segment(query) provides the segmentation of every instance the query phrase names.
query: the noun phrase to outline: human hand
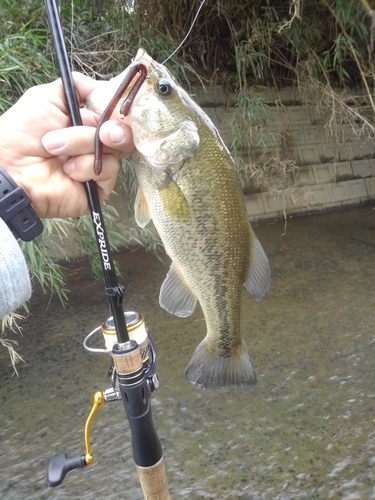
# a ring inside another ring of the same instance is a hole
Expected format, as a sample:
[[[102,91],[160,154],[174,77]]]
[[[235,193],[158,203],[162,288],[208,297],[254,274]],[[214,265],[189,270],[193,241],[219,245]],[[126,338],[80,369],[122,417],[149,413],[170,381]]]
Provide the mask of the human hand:
[[[83,127],[71,127],[61,79],[51,83],[34,87],[28,90],[15,105],[0,117],[0,165],[10,174],[17,184],[23,187],[31,199],[34,208],[40,217],[72,217],[88,212],[88,204],[83,182],[96,180],[100,202],[110,194],[115,184],[119,168],[119,159],[129,154],[134,150],[131,129],[125,120],[111,120],[103,124],[100,130],[100,138],[104,145],[103,170],[99,176],[95,176],[93,169],[95,131],[99,116],[85,108],[81,108]],[[107,83],[97,81],[78,73],[72,73],[80,105],[93,90]]]

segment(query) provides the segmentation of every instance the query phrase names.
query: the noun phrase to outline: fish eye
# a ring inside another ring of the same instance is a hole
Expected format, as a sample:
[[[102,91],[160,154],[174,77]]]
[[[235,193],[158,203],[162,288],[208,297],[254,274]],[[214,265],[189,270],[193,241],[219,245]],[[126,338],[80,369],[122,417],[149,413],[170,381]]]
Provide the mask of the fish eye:
[[[173,88],[171,84],[168,80],[164,79],[160,79],[162,80],[159,80],[157,86],[157,90],[160,95],[164,97],[170,96],[172,92]]]

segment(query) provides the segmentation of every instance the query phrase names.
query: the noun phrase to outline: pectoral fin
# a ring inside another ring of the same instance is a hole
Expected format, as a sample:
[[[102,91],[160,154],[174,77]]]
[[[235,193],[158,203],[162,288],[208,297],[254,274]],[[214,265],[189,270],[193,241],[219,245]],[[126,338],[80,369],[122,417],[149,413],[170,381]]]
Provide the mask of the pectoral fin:
[[[186,198],[184,194],[179,187],[176,182],[169,177],[169,180],[159,187],[159,192],[160,198],[164,212],[175,222],[187,222],[191,220],[191,212],[190,207]]]
[[[161,287],[159,298],[160,307],[162,307],[170,313],[180,317],[186,317],[192,314],[196,305],[196,298],[188,287],[183,281],[181,277],[177,274],[175,265],[172,263],[165,279]]]
[[[251,263],[247,279],[245,283],[246,288],[251,292],[258,301],[262,298],[269,289],[271,280],[271,272],[269,262],[262,246],[254,233],[252,234]]]
[[[138,187],[135,203],[134,210],[135,208],[135,219],[138,225],[143,229],[148,223],[151,219],[151,216],[146,199],[142,190]]]

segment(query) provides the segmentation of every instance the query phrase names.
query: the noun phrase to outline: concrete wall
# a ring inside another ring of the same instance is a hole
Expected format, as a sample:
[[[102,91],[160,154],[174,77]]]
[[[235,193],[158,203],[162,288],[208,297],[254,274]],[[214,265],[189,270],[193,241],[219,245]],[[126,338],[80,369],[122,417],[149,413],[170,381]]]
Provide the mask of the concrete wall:
[[[327,126],[327,116],[323,117],[311,108],[301,104],[300,96],[294,89],[288,88],[277,91],[270,88],[255,91],[267,105],[266,129],[273,138],[270,145],[252,150],[252,156],[259,165],[269,161],[272,157],[292,160],[298,168],[292,175],[291,183],[295,186],[291,194],[287,191],[276,196],[253,187],[245,190],[246,205],[249,216],[252,221],[281,219],[285,215],[300,215],[363,204],[375,199],[375,137],[361,134],[361,123],[352,125],[344,120],[340,124],[334,123],[334,131]],[[233,116],[233,107],[235,96],[227,94],[219,87],[206,91],[199,89],[194,96],[215,124],[227,146],[231,145],[233,136],[230,124]],[[247,163],[249,154],[245,151],[239,151],[239,155]],[[287,153],[288,158],[285,158],[285,136],[288,140]],[[305,197],[293,196],[299,190],[303,191]],[[368,117],[374,124],[374,116]],[[276,99],[280,105],[275,105]]]
[[[245,203],[250,220],[254,222],[281,219],[286,215],[301,215],[363,204],[375,200],[375,138],[355,134],[349,124],[341,124],[335,131],[335,137],[325,125],[326,121],[310,108],[303,106],[297,92],[291,88],[283,89],[278,91],[268,88],[255,91],[267,105],[267,115],[263,133],[272,135],[274,139],[268,146],[256,149],[251,153],[258,165],[263,165],[273,157],[294,161],[298,167],[290,180],[294,187],[275,196],[249,183],[245,190]],[[214,122],[229,149],[233,136],[230,123],[233,117],[233,107],[236,102],[236,96],[225,93],[221,87],[215,87],[208,90],[197,89],[193,96]],[[128,215],[125,209],[125,203],[121,195],[112,194],[108,202],[115,207],[119,214],[118,220],[126,227]],[[79,255],[79,249],[71,237],[66,239],[63,255]],[[245,163],[249,160],[249,151],[243,150],[238,153]],[[276,98],[283,106],[275,106]],[[287,148],[283,141],[287,136],[288,140]],[[373,123],[375,117],[370,117]],[[299,190],[303,196],[298,196]]]

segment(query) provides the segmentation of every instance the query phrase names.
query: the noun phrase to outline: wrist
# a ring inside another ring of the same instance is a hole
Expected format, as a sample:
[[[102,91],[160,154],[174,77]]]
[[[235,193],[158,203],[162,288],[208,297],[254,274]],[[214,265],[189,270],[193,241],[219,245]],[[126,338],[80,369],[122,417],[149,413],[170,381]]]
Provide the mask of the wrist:
[[[39,235],[43,230],[43,225],[32,206],[30,199],[22,187],[18,186],[9,174],[0,166],[0,216],[8,226],[16,238],[20,238],[24,241],[30,241]]]

